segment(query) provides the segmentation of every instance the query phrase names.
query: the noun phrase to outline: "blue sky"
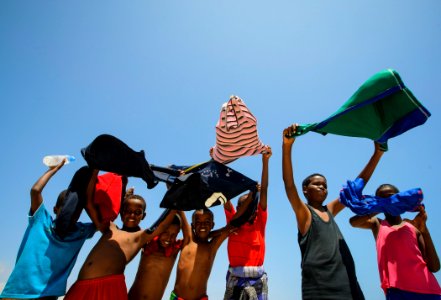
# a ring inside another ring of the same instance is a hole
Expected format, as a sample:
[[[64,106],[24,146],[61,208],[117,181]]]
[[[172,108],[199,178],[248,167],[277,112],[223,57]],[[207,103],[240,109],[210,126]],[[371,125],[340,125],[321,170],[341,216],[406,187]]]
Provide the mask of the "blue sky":
[[[0,96],[2,104],[0,164],[3,174],[0,186],[3,193],[0,205],[0,227],[4,245],[0,251],[0,288],[13,268],[17,250],[26,227],[30,187],[45,170],[42,159],[46,154],[75,154],[77,161],[64,167],[48,184],[43,193],[46,206],[51,209],[59,192],[67,186],[74,171],[86,163],[78,152],[99,134],[108,133],[117,136],[136,150],[144,149],[149,162],[157,165],[198,163],[209,159],[208,151],[215,141],[215,127],[221,105],[233,94],[240,95],[258,120],[259,134],[263,142],[272,146],[274,153],[270,161],[269,212],[265,266],[268,274],[271,299],[285,299],[287,293],[293,294],[292,299],[299,299],[301,294],[300,259],[295,218],[284,192],[281,169],[281,131],[290,124],[320,121],[338,109],[366,79],[386,67],[397,70],[405,83],[433,115],[426,123],[390,141],[388,150],[364,192],[371,194],[380,183],[391,182],[403,190],[418,187],[423,189],[431,234],[438,251],[441,244],[441,211],[439,175],[441,146],[439,137],[441,108],[440,104],[441,2],[435,0],[418,3],[414,1],[154,1],[73,1],[5,1],[0,2]],[[297,139],[293,152],[296,184],[312,172],[319,172],[328,176],[329,200],[335,199],[344,181],[358,175],[373,151],[373,143],[366,139],[310,133]],[[352,214],[347,209],[336,218],[354,257],[359,281],[367,299],[382,299],[373,237],[370,232],[350,227],[348,220]],[[228,262],[225,243],[219,251],[209,280],[208,293],[212,299],[222,299]],[[131,179],[129,184],[148,200],[148,215],[142,225],[147,228],[160,214],[159,204],[165,191],[162,185],[150,191],[140,179]],[[248,157],[233,162],[230,166],[256,180],[260,177],[261,157]],[[72,285],[87,254],[99,238],[97,233],[83,248],[67,284]],[[136,272],[139,256],[125,270],[129,288]],[[216,227],[225,225],[223,210],[218,207],[214,208]],[[175,277],[172,273],[165,299],[172,289]],[[84,213],[81,221],[89,221]]]

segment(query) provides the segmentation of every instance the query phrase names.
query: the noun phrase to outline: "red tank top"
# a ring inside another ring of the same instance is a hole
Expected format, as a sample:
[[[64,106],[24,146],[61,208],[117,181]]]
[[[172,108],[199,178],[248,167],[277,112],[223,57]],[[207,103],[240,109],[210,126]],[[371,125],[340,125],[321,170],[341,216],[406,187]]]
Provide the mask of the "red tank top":
[[[265,252],[265,230],[267,218],[267,212],[262,209],[259,203],[257,210],[256,218],[253,224],[248,223],[248,222],[242,225],[235,234],[231,234],[228,239],[228,247],[227,245],[229,261],[231,267],[248,266],[262,266],[264,262]],[[227,222],[229,222],[236,212],[233,207],[232,211],[225,210]]]

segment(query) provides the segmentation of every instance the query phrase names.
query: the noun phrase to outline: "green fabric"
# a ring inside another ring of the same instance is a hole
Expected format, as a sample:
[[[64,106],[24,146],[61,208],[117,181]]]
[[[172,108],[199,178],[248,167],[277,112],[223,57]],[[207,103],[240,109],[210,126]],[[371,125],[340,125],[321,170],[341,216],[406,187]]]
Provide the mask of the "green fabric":
[[[406,88],[399,75],[395,70],[387,69],[376,74],[367,80],[352,96],[341,108],[324,121],[317,123],[303,124],[298,127],[295,136],[299,136],[311,131],[323,134],[330,133],[340,135],[356,137],[364,137],[377,141],[382,138],[386,141],[382,141],[387,150],[386,139],[392,137],[420,124],[414,124],[394,135],[383,137],[385,132],[405,117],[409,115],[415,110],[419,110],[418,114],[421,115],[419,122],[423,124],[430,114],[415,97],[410,90]]]

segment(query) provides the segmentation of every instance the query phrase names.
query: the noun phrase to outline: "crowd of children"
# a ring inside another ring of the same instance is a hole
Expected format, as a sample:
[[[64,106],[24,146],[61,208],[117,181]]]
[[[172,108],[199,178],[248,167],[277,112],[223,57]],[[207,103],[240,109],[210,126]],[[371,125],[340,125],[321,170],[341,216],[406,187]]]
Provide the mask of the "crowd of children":
[[[193,211],[190,225],[184,212],[176,210],[166,210],[156,224],[150,228],[141,229],[139,225],[146,215],[146,201],[131,190],[116,191],[116,202],[120,201],[119,213],[123,224],[122,229],[115,225],[114,218],[104,218],[102,210],[93,200],[97,191],[98,170],[90,170],[85,192],[86,202],[84,206],[92,221],[89,225],[78,222],[79,213],[69,215],[70,219],[63,222],[56,222],[62,210],[66,192],[61,193],[54,208],[56,216],[54,221],[43,204],[42,191],[52,176],[63,167],[64,162],[46,171],[31,188],[31,205],[29,213],[29,224],[20,247],[15,267],[0,297],[4,299],[56,299],[62,296],[66,299],[208,299],[207,285],[217,251],[224,241],[228,239],[228,265],[224,299],[269,299],[268,278],[264,267],[266,234],[269,160],[273,150],[267,145],[262,153],[262,170],[260,182],[256,188],[238,199],[236,209],[230,200],[223,204],[227,222],[224,227],[213,231],[214,219],[212,211],[206,208]],[[292,125],[283,130],[282,159],[283,178],[286,194],[296,217],[298,230],[298,241],[301,253],[302,299],[365,299],[357,278],[353,258],[338,226],[334,219],[345,207],[338,198],[324,205],[328,193],[326,178],[317,172],[309,176],[302,182],[302,191],[307,202],[302,201],[294,181],[291,154],[297,125]],[[351,218],[351,226],[372,230],[376,243],[381,284],[387,299],[441,299],[441,288],[432,273],[439,270],[440,262],[426,224],[427,213],[421,205],[418,214],[413,220],[404,220],[399,216],[385,215],[385,220],[377,218],[375,213]],[[97,230],[101,232],[101,237],[88,255],[81,268],[76,282],[66,291],[66,283],[84,241],[93,236]],[[358,176],[367,184],[384,153],[375,142],[374,153]],[[142,252],[138,270],[132,286],[127,288],[124,275],[125,266],[141,251]],[[399,192],[397,188],[389,184],[378,187],[377,197],[388,197]],[[177,259],[176,279],[171,295],[164,295],[172,270]],[[236,221],[244,216],[246,220],[239,225]],[[65,228],[59,228],[58,224],[67,224]],[[182,239],[176,239],[182,230]],[[57,234],[61,229],[63,236]]]

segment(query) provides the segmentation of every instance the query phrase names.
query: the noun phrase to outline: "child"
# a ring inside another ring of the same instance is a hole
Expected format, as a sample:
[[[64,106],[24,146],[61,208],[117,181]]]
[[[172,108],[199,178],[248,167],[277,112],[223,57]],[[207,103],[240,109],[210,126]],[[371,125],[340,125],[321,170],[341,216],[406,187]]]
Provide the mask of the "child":
[[[371,229],[375,239],[378,259],[378,267],[380,275],[381,286],[386,295],[386,299],[394,300],[397,299],[441,299],[441,289],[435,277],[431,272],[437,272],[440,268],[440,262],[430,234],[426,224],[427,214],[423,206],[418,207],[419,212],[413,220],[403,220],[400,215],[394,216],[385,212],[385,221],[374,216],[378,213],[362,216],[355,216],[350,219],[351,225],[358,228]],[[390,184],[383,184],[378,187],[376,193],[376,197],[386,198],[398,193],[398,189],[394,186]]]
[[[63,208],[66,191],[61,192],[53,209],[57,219],[52,219],[43,202],[42,192],[45,186],[54,174],[64,165],[64,161],[55,167],[49,169],[36,181],[31,190],[31,203],[28,226],[19,249],[15,267],[6,284],[0,297],[4,299],[16,298],[55,299],[65,294],[67,279],[74,265],[80,250],[86,239],[91,238],[96,230],[93,224],[76,223],[77,219],[64,221],[60,223],[74,224],[73,228],[68,227],[62,239],[55,232],[54,225]]]
[[[227,281],[224,299],[240,299],[245,298],[250,293],[256,294],[258,300],[268,299],[267,276],[263,266],[265,254],[265,232],[267,217],[267,198],[268,176],[268,163],[272,153],[271,148],[267,146],[265,150],[262,154],[262,170],[260,192],[260,199],[256,211],[246,223],[238,228],[237,232],[229,236],[228,241],[228,247],[229,269],[227,273]],[[224,206],[227,223],[232,219],[236,211],[229,200]],[[247,195],[242,195],[238,201],[237,208],[239,209],[246,199]]]
[[[207,284],[217,251],[222,243],[235,228],[231,224],[231,222],[221,229],[210,239],[210,232],[214,226],[213,217],[213,213],[208,209],[202,209],[200,210],[195,210],[192,216],[191,232],[191,236],[187,243],[183,246],[179,259],[177,269],[177,274],[174,289],[170,298],[171,300],[194,299],[208,299],[207,292]],[[238,218],[245,212],[247,205],[243,205],[232,220],[233,221]],[[246,203],[249,204],[251,201],[251,195]]]
[[[163,233],[156,237],[144,247],[135,280],[129,292],[129,300],[144,299],[162,299],[165,290],[174,264],[177,256],[183,245],[187,243],[191,233],[191,228],[188,223],[184,212],[180,211],[174,217],[172,222]],[[176,241],[176,237],[182,227],[184,239]]]
[[[327,185],[325,177],[319,174],[312,174],[305,179],[302,185],[303,193],[307,200],[307,204],[300,199],[293,178],[291,155],[292,146],[295,140],[291,136],[296,130],[297,125],[293,125],[283,130],[283,177],[286,193],[296,216],[298,228],[298,240],[302,256],[302,291],[303,299],[365,299],[357,281],[353,259],[334,218],[344,207],[337,199],[326,205],[322,205],[327,196]],[[375,169],[383,153],[375,143],[375,152],[359,176],[367,182]]]
[[[123,224],[123,230],[120,229],[112,222],[89,254],[79,273],[77,281],[69,290],[64,299],[112,299],[119,300],[128,298],[124,274],[125,267],[134,257],[143,246],[164,230],[171,221],[175,213],[174,211],[170,211],[167,216],[152,233],[145,230],[140,230],[139,225],[140,221],[146,216],[145,212],[146,204],[144,199],[138,195],[128,194],[124,200],[121,211],[121,217]]]

